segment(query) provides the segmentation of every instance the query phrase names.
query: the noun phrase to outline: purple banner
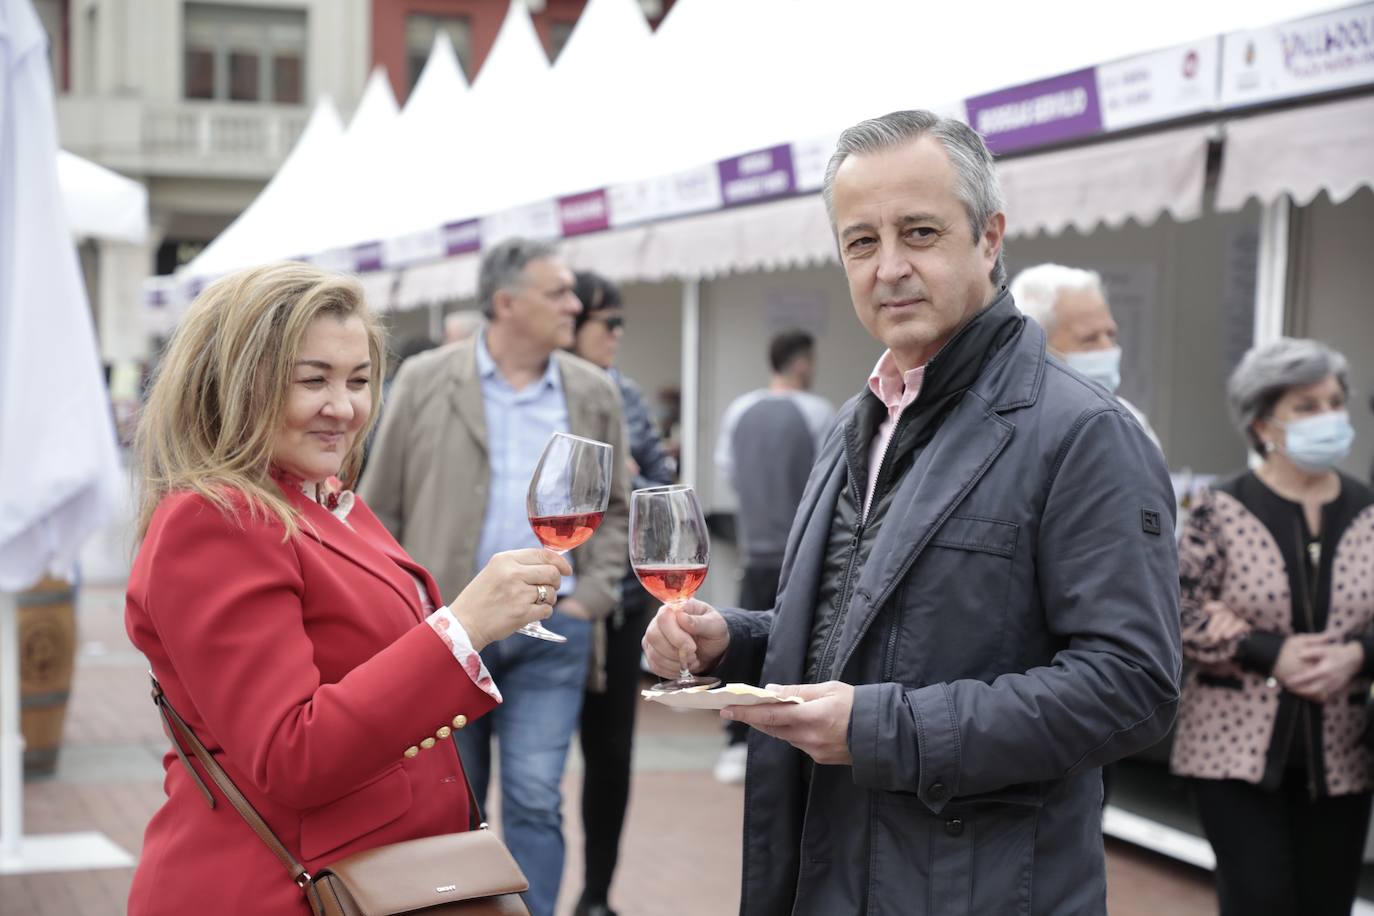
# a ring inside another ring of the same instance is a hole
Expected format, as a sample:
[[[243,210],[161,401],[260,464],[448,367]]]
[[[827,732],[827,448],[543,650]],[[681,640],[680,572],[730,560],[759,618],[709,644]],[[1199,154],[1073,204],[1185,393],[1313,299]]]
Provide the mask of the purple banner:
[[[604,230],[610,227],[610,212],[607,195],[604,189],[560,198],[558,202],[559,220],[563,237]]]
[[[728,207],[759,202],[787,195],[794,191],[795,181],[790,145],[782,145],[721,161],[717,164],[720,178],[723,206]]]
[[[446,255],[453,255],[477,251],[480,247],[480,220],[472,219],[443,225],[443,247]]]
[[[1100,133],[1102,125],[1095,70],[1087,69],[968,99],[966,105],[969,124],[982,135],[992,151],[998,153],[1061,142]]]
[[[354,270],[361,273],[382,269],[382,246],[380,242],[370,242],[354,246],[352,250]]]

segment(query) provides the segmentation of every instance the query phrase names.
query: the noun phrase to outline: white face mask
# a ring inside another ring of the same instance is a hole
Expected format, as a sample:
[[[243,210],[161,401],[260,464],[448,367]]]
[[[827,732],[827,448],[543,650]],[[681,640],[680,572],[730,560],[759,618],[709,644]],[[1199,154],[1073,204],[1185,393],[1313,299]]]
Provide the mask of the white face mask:
[[[1108,349],[1065,353],[1064,359],[1069,367],[1105,388],[1114,395],[1121,382],[1120,371],[1122,352],[1121,347],[1113,347]]]
[[[1283,450],[1294,464],[1311,473],[1322,473],[1329,472],[1349,455],[1355,436],[1347,411],[1339,410],[1319,414],[1292,421],[1286,424],[1278,424],[1285,430],[1285,443]]]

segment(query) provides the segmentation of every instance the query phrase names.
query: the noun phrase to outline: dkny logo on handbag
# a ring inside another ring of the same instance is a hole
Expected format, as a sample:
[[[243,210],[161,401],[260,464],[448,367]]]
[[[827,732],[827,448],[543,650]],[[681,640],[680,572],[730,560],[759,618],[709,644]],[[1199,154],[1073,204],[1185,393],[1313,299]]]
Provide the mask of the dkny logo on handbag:
[[[435,889],[437,893],[451,893],[457,891],[457,886],[453,884],[436,887]]]

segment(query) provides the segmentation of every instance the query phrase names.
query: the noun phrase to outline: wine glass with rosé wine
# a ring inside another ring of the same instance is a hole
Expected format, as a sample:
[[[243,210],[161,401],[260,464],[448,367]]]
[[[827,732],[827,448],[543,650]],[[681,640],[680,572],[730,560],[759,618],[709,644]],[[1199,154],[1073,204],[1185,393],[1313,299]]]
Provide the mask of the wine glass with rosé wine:
[[[631,497],[629,532],[630,563],[638,579],[649,593],[675,610],[691,598],[706,578],[709,561],[709,533],[693,487],[678,485],[635,490]],[[692,675],[684,659],[680,663],[679,678],[654,685],[657,691],[674,691],[697,687],[713,687],[720,684],[719,679]]]
[[[553,434],[544,449],[531,480],[527,496],[527,511],[530,525],[537,539],[549,550],[562,554],[581,545],[590,539],[601,523],[608,505],[612,474],[613,448],[609,444],[557,431]],[[515,631],[523,635],[560,643],[567,642],[566,638],[545,628],[540,622],[534,621]]]

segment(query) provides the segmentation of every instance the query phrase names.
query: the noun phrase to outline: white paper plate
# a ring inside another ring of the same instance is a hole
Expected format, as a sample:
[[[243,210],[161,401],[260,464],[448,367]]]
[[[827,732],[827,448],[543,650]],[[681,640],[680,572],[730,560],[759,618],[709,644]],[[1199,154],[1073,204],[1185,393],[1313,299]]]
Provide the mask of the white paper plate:
[[[739,683],[731,683],[721,687],[713,688],[694,687],[679,691],[660,692],[653,689],[641,691],[644,699],[674,708],[687,709],[707,709],[718,710],[730,706],[759,705],[777,703],[803,703],[800,697],[785,697],[751,685]]]

